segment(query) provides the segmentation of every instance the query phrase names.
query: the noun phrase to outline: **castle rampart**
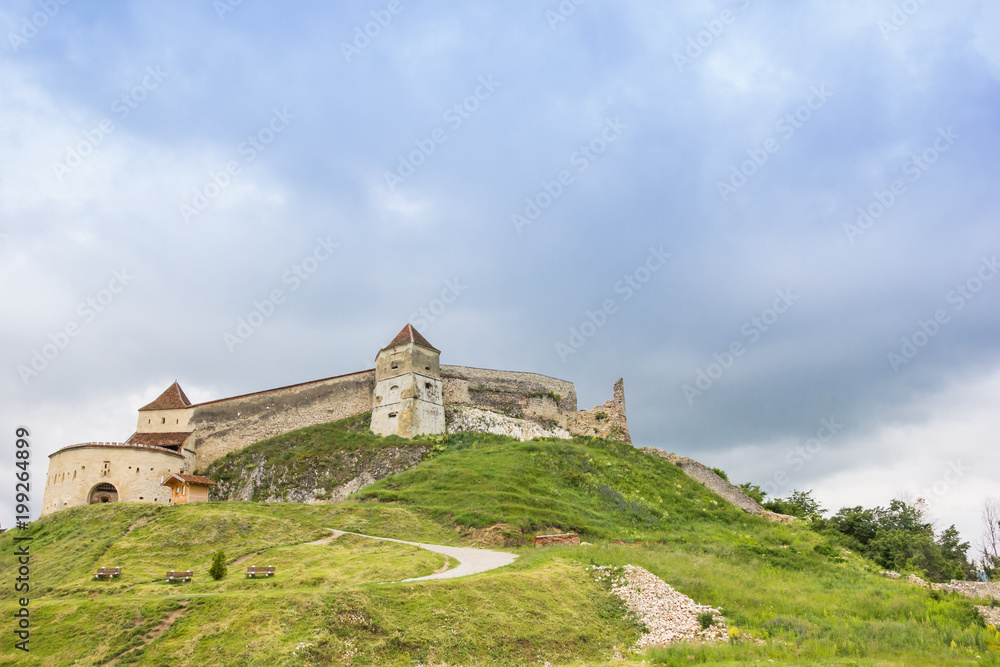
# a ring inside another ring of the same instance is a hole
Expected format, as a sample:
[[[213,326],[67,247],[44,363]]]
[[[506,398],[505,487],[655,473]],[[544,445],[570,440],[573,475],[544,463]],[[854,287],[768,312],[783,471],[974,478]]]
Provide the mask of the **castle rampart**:
[[[190,426],[196,431],[191,446],[196,452],[195,468],[203,471],[212,461],[257,441],[308,426],[331,422],[370,411],[375,383],[374,369],[321,380],[193,405]]]
[[[372,411],[373,432],[406,436],[446,433],[445,409],[450,405],[475,408],[533,421],[548,432],[577,435],[599,435],[629,442],[622,380],[616,382],[613,399],[591,410],[577,410],[577,395],[573,383],[534,373],[439,365],[439,352],[409,324],[376,356],[376,368],[192,405],[176,381],[152,402],[139,409],[136,431],[126,443],[88,443],[68,446],[51,455],[42,514],[70,506],[109,501],[168,502],[169,491],[159,486],[162,476],[203,471],[214,461],[258,441],[310,426],[332,422]]]
[[[533,416],[545,419],[556,419],[559,413],[569,414],[577,411],[577,396],[573,383],[530,372],[503,371],[468,367],[443,365],[440,370],[444,387],[444,404],[466,404],[487,409],[524,412],[525,416]]]

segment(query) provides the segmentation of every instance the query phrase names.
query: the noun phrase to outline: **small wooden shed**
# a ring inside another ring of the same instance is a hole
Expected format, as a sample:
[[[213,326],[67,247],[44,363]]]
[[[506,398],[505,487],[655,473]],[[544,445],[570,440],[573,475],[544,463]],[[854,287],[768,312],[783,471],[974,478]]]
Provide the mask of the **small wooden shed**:
[[[161,483],[171,488],[170,504],[184,504],[209,501],[209,486],[217,484],[208,478],[203,476],[174,473]]]

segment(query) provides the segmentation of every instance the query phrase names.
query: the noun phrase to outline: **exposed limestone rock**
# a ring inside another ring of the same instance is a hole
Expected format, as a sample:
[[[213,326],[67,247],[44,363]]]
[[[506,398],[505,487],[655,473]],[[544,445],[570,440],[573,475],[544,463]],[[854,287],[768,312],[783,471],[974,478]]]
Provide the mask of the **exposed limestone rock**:
[[[568,431],[557,426],[546,428],[534,422],[468,406],[451,406],[446,409],[446,428],[449,433],[466,431],[488,433],[511,437],[523,441],[539,438],[555,438],[568,439],[572,437]]]
[[[232,475],[219,475],[219,482],[212,492],[212,500],[219,500],[312,503],[341,503],[349,495],[378,480],[416,466],[429,451],[428,447],[405,446],[340,452],[324,458],[321,466],[315,464],[319,461],[265,461],[262,455],[255,456],[250,465],[240,470],[234,480]],[[223,460],[215,466],[224,466],[228,463]],[[217,475],[217,468],[209,471]]]

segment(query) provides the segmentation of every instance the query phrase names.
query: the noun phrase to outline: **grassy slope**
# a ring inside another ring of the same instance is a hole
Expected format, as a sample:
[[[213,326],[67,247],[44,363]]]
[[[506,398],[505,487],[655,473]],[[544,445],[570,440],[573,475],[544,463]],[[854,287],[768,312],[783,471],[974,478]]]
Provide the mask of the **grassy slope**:
[[[374,664],[405,665],[468,656],[470,665],[493,656],[509,656],[497,664],[523,664],[540,654],[559,661],[578,656],[594,658],[636,641],[638,629],[622,618],[622,609],[576,565],[555,559],[491,576],[415,584],[383,585],[379,583],[432,573],[446,564],[443,556],[409,546],[345,536],[325,546],[304,543],[330,533],[319,527],[326,525],[437,542],[456,542],[456,534],[403,509],[239,503],[159,507],[134,504],[101,505],[60,512],[33,524],[32,601],[33,639],[31,655],[14,654],[11,643],[0,644],[0,664],[100,665],[124,654],[126,664],[270,665],[287,664]],[[213,551],[221,547],[231,556],[264,552],[251,562],[278,565],[278,575],[270,579],[247,581],[240,565],[219,583],[205,576]],[[197,573],[192,584],[166,584],[162,572],[187,542],[185,565]],[[100,564],[125,566],[123,577],[113,582],[95,582],[89,577]],[[163,636],[132,654],[173,611],[181,614]],[[0,568],[13,571],[11,535],[0,536]],[[0,615],[9,619],[14,603],[8,588],[0,595]],[[146,520],[126,536],[129,527]]]
[[[930,665],[953,663],[999,664],[1000,635],[975,626],[968,601],[951,596],[934,599],[926,591],[873,575],[859,559],[836,562],[812,550],[820,539],[806,528],[770,524],[727,506],[663,459],[647,456],[625,445],[598,440],[516,442],[493,436],[460,435],[445,440],[445,450],[416,468],[368,487],[358,500],[337,506],[231,503],[181,507],[119,504],[65,510],[33,524],[34,646],[28,664],[101,664],[137,645],[171,612],[182,612],[168,632],[125,660],[139,664],[467,664],[568,664],[575,658],[593,666],[634,641],[638,631],[621,616],[621,608],[587,575],[579,563],[643,565],[698,602],[722,607],[731,624],[769,644],[664,650],[645,657],[663,664],[738,664],[775,659],[775,664]],[[594,545],[575,548],[516,548],[522,556],[512,567],[460,580],[384,586],[376,582],[429,573],[442,564],[441,557],[404,546],[344,538],[322,548],[303,544],[324,535],[326,526],[451,545],[483,535],[482,528],[501,522],[506,541],[520,544],[534,529],[578,530]],[[261,561],[279,564],[279,578],[249,582],[234,573],[220,583],[203,576],[180,588],[153,581],[168,567],[188,567],[202,574],[218,548],[225,548],[230,559],[263,550]],[[94,567],[125,564],[127,574],[113,584],[89,581]],[[10,536],[0,537],[0,568],[12,572]],[[9,619],[13,594],[0,587],[0,613]],[[14,659],[9,641],[0,646],[0,661]],[[192,593],[217,594],[194,598],[180,611],[177,602]]]
[[[446,452],[420,466],[367,487],[357,497],[421,508],[437,520],[477,528],[501,521],[511,524],[508,538],[547,527],[581,532],[585,540],[599,543],[583,552],[592,563],[622,565],[628,563],[644,566],[701,603],[722,607],[733,625],[757,638],[778,639],[785,644],[765,649],[767,656],[820,659],[855,656],[902,656],[910,665],[925,658],[931,663],[958,655],[970,658],[1000,645],[1000,637],[976,625],[970,602],[950,596],[935,601],[926,591],[875,576],[859,558],[838,562],[813,551],[823,540],[803,526],[776,525],[746,514],[721,501],[664,459],[652,457],[624,444],[589,438],[518,443],[497,437],[462,435],[451,438]],[[747,651],[746,647],[726,648],[720,652],[733,658]],[[608,540],[647,543],[643,546],[606,544]]]

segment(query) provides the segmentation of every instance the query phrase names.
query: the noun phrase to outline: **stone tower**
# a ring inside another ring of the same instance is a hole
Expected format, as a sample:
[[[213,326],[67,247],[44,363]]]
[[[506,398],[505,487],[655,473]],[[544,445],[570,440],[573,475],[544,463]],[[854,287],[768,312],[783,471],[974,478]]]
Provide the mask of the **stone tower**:
[[[439,362],[440,352],[408,323],[391,342],[376,355],[375,383],[371,429],[374,433],[382,436],[393,435],[409,438],[424,434],[445,434],[445,421],[443,403],[443,388]]]

